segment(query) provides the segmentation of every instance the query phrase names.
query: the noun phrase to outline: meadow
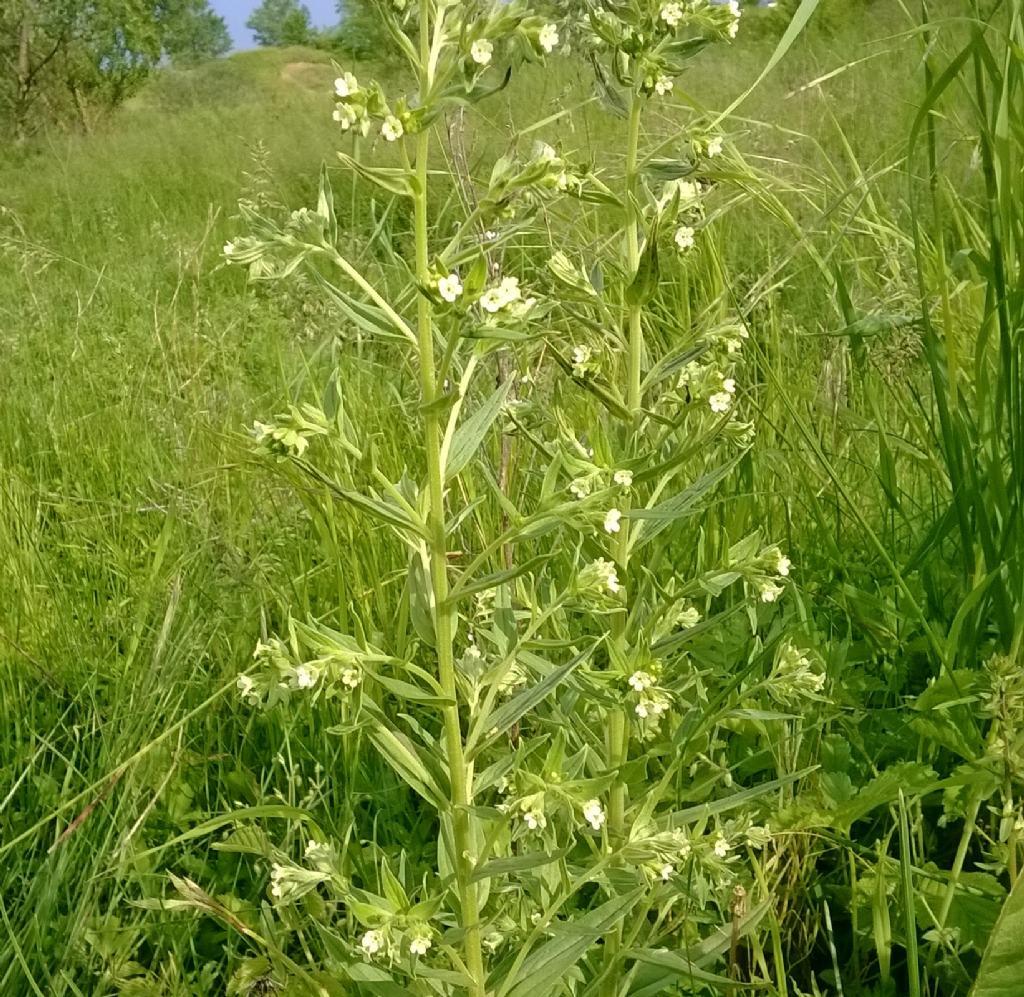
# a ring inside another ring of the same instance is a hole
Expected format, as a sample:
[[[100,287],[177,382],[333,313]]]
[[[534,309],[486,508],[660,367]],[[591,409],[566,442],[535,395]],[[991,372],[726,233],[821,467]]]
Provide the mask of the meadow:
[[[51,135],[0,160],[0,995],[524,994],[1018,995],[1024,931],[1024,666],[1024,394],[1024,5],[950,3],[873,5],[870,18],[825,3],[767,77],[758,78],[780,43],[782,10],[746,11],[738,41],[702,51],[638,124],[646,173],[630,162],[630,125],[580,54],[523,65],[493,97],[435,120],[430,203],[387,189],[405,168],[396,142],[351,143],[332,118],[337,69],[316,49],[250,51],[187,70],[163,69],[95,135]],[[440,289],[442,249],[503,178],[532,171],[521,215],[496,213],[500,251],[452,250],[466,289]],[[460,343],[451,307],[502,273],[519,273],[541,309]],[[651,258],[659,226],[633,203],[691,174],[708,190],[706,205]],[[380,300],[358,293],[298,247],[325,227]],[[396,92],[416,86],[415,74],[391,61],[341,67]],[[464,395],[471,429],[446,442],[450,481],[430,452]],[[460,718],[478,765],[476,801],[454,761]],[[323,205],[322,162],[332,188],[328,222],[291,214]],[[418,362],[394,330],[419,318]],[[620,702],[635,692],[641,725],[629,735]],[[424,375],[423,329],[434,329],[438,364]],[[562,169],[592,196],[563,197]],[[598,339],[621,318],[629,339]]]

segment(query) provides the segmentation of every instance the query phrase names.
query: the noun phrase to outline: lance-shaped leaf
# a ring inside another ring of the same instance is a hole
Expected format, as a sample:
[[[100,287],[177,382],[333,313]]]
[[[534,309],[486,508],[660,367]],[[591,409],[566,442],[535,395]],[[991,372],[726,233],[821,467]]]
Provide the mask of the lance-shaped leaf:
[[[467,757],[472,758],[481,747],[503,733],[546,698],[555,689],[583,662],[589,659],[600,642],[596,641],[586,649],[564,664],[555,669],[538,683],[525,689],[490,713],[479,715],[474,722],[467,741]]]
[[[381,755],[399,777],[419,795],[440,812],[449,808],[449,793],[441,787],[442,779],[440,772],[432,772],[424,757],[408,736],[387,726],[383,716],[374,710],[378,723],[369,732],[370,738]]]
[[[524,575],[536,571],[554,556],[552,553],[537,556],[519,565],[468,581],[463,584],[461,580],[452,590],[447,601],[448,606],[453,605],[459,600],[476,593],[490,590]]]
[[[426,539],[427,533],[424,524],[411,518],[405,510],[396,504],[386,502],[374,495],[366,495],[342,487],[309,462],[302,460],[295,460],[296,464],[311,477],[325,485],[334,497],[349,504],[372,517],[396,528]]]
[[[569,853],[569,848],[548,852],[540,851],[489,860],[476,867],[472,875],[472,881],[478,881],[516,875],[548,865],[559,860]]]
[[[673,523],[693,513],[695,506],[708,492],[723,480],[736,464],[740,457],[736,457],[703,476],[680,493],[649,509],[640,509],[632,511],[629,518],[644,520],[634,541],[636,550],[647,544]]]
[[[627,893],[613,898],[589,913],[552,927],[553,937],[533,951],[523,962],[515,976],[497,991],[498,997],[536,997],[540,994],[554,993],[565,975],[593,945],[601,937],[628,915],[644,893],[644,888],[639,887]]]
[[[491,426],[502,411],[513,382],[510,378],[497,388],[454,433],[444,466],[445,478],[450,479],[457,475],[469,464]]]
[[[360,176],[372,182],[383,189],[399,196],[411,197],[413,192],[408,173],[403,169],[391,167],[373,167],[363,163],[344,153],[338,151],[337,156],[341,162]]]
[[[330,281],[313,266],[310,271],[319,285],[326,291],[347,319],[368,335],[394,339],[404,338],[404,333],[396,329],[395,323],[380,309],[375,306],[362,301],[345,292]]]
[[[631,994],[646,997],[656,997],[680,982],[690,982],[724,990],[761,989],[761,984],[743,984],[721,975],[710,972],[705,968],[729,949],[734,937],[739,938],[749,934],[763,918],[769,909],[768,902],[762,902],[737,923],[720,927],[698,945],[689,950],[635,949],[628,952],[628,956],[651,968],[654,972],[642,974],[640,985],[631,990]]]

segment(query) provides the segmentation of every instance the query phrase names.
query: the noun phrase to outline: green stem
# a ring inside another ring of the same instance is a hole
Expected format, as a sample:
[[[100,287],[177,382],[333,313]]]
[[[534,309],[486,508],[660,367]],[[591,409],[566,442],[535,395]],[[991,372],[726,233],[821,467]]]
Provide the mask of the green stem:
[[[452,813],[453,856],[459,899],[459,924],[463,932],[464,963],[471,981],[467,992],[473,997],[485,997],[485,977],[481,945],[478,890],[471,878],[475,861],[470,815],[471,780],[465,757],[454,663],[455,609],[449,602],[448,556],[445,520],[442,433],[436,404],[438,389],[433,337],[432,305],[427,295],[418,295],[417,334],[421,394],[424,407],[423,427],[429,501],[428,524],[438,677],[443,693],[452,704],[444,709],[444,739],[449,773]],[[425,129],[416,136],[414,215],[416,276],[422,287],[429,282],[429,229],[427,192],[430,133]],[[421,99],[425,101],[432,85],[430,50],[430,3],[420,4]]]
[[[638,93],[634,92],[631,99],[628,129],[626,159],[626,194],[627,276],[631,280],[638,269],[640,257],[639,232],[639,219],[636,212],[637,204],[638,158],[642,99]],[[641,415],[641,383],[643,348],[642,305],[632,303],[629,307],[628,325],[629,329],[629,378],[627,403],[635,425],[639,423]]]
[[[628,759],[630,736],[629,717],[625,709],[616,709],[609,714],[606,730],[606,748],[609,768],[616,773],[609,795],[608,832],[613,846],[621,845],[626,836],[625,817],[627,805],[627,793],[622,771]],[[631,99],[628,125],[625,174],[626,200],[626,272],[628,281],[636,274],[640,262],[639,219],[637,209],[638,158],[642,101],[640,94],[634,92]],[[644,348],[641,304],[630,304],[628,308],[628,384],[627,403],[631,416],[631,425],[625,429],[631,435],[639,426],[642,415],[642,365]],[[614,997],[618,992],[618,974],[612,969],[622,945],[622,925],[605,938],[605,978],[602,990],[605,997]],[[631,503],[627,495],[621,503],[623,518],[616,549],[616,560],[624,577],[628,577],[631,532],[628,519]],[[627,639],[626,632],[627,612],[615,614],[612,625],[612,639],[620,653],[625,657]]]

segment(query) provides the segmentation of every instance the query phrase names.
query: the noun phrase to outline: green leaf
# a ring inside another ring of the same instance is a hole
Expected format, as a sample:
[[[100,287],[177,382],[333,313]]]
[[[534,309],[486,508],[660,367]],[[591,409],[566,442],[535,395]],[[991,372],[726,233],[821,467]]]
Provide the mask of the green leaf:
[[[514,381],[510,378],[500,385],[478,409],[455,431],[444,468],[445,479],[449,480],[457,475],[467,466],[479,447],[484,437],[501,412]]]
[[[856,821],[861,819],[879,806],[894,803],[898,800],[901,788],[906,794],[923,795],[941,787],[942,783],[931,768],[915,762],[904,762],[889,767],[869,782],[848,802],[839,807],[835,813],[836,824],[847,828]]]
[[[580,917],[552,926],[553,937],[531,953],[524,961],[509,988],[509,983],[497,990],[499,997],[536,997],[540,994],[553,993],[566,972],[574,966],[599,937],[605,934],[631,911],[645,891],[641,886],[626,894],[613,898],[601,906]],[[489,981],[492,988],[495,981]]]
[[[679,979],[712,986],[723,989],[761,989],[761,984],[741,983],[699,968],[694,961],[676,953],[667,950],[640,949],[630,951],[627,955],[640,961],[669,971],[668,975],[670,979]]]
[[[1015,885],[1004,906],[986,947],[971,997],[1017,997],[1021,992],[1021,979],[1024,962],[1024,876],[1019,876]]]
[[[525,854],[489,860],[475,868],[471,877],[473,881],[478,881],[510,875],[515,875],[548,865],[561,859],[571,850],[567,848],[557,850],[553,852],[529,852]]]
[[[626,290],[625,301],[627,305],[635,307],[647,304],[656,292],[659,280],[658,243],[658,217],[656,217],[652,225],[639,261],[634,279]]]
[[[583,662],[590,657],[600,641],[596,641],[570,661],[555,669],[540,682],[525,689],[490,714],[481,714],[474,723],[468,739],[467,756],[471,759],[481,745],[502,734],[528,712],[541,702]]]
[[[383,189],[400,196],[412,197],[413,191],[407,171],[403,169],[390,167],[371,167],[356,160],[352,157],[342,152],[337,152],[338,158],[343,164],[363,178],[372,182]]]
[[[637,532],[635,546],[637,550],[651,541],[671,524],[692,513],[698,502],[713,488],[722,481],[735,466],[740,458],[738,456],[703,476],[678,494],[649,509],[638,509],[630,513],[630,518],[645,521]]]
[[[385,726],[382,717],[380,724],[369,731],[369,736],[378,751],[399,777],[419,795],[438,810],[443,811],[449,807],[448,794],[443,792],[413,743],[407,736]]]
[[[344,316],[367,335],[392,339],[404,338],[396,331],[393,321],[387,318],[382,310],[355,298],[330,281],[316,267],[310,267],[309,271],[320,286],[327,292]]]
[[[667,830],[683,827],[728,811],[798,780],[816,770],[818,766],[812,766],[783,777],[773,780],[762,785],[745,789],[724,798],[671,813],[658,820],[659,828]]]
[[[406,701],[444,708],[455,704],[453,700],[434,691],[428,690],[403,680],[373,672],[369,672],[373,680],[396,696]]]
[[[479,578],[464,585],[461,582],[455,586],[446,602],[449,606],[453,605],[459,600],[473,594],[492,589],[538,569],[551,559],[554,554],[545,554],[536,556],[521,564]]]

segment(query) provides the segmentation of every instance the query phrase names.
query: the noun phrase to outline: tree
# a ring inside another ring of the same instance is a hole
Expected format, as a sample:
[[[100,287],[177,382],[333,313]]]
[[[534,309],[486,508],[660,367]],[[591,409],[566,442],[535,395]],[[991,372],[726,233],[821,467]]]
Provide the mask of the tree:
[[[264,0],[245,24],[252,31],[259,45],[264,46],[280,46],[305,44],[309,42],[313,33],[309,9],[297,0]]]
[[[223,53],[230,43],[223,21],[210,11],[207,0],[0,0],[0,117],[19,144],[45,123],[77,119],[87,131],[95,113],[111,109],[130,96],[165,56],[189,58]]]
[[[177,14],[169,18],[164,37],[164,50],[173,61],[194,62],[224,55],[232,48],[232,41],[224,19],[209,9],[207,0],[184,0]]]
[[[386,59],[396,54],[398,50],[393,38],[386,27],[374,0],[338,0],[337,7],[340,23],[334,34],[334,45],[356,59]]]

